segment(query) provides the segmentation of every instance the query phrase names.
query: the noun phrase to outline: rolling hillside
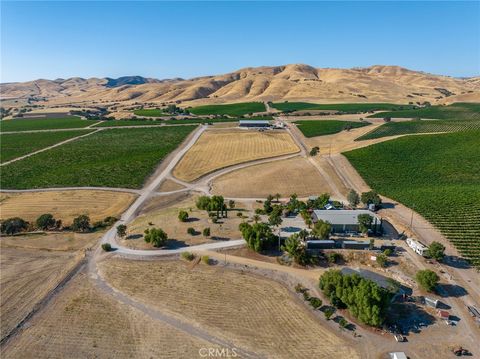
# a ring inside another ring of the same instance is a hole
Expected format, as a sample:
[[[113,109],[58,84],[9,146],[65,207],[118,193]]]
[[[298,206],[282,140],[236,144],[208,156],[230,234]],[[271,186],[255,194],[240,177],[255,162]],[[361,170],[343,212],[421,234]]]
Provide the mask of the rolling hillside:
[[[300,64],[293,64],[284,66],[246,68],[227,74],[195,78],[186,80],[180,79],[161,80],[145,78],[138,76],[128,76],[117,79],[105,78],[77,78],[50,80],[39,80],[21,83],[0,84],[0,92],[3,99],[22,98],[35,98],[57,104],[81,102],[117,101],[160,102],[180,101],[193,104],[260,101],[289,101],[296,100],[313,101],[317,103],[343,103],[380,102],[403,103],[428,101],[432,103],[480,102],[480,78],[460,79],[414,71],[396,66],[373,66],[366,68],[338,69],[326,68],[317,68]]]

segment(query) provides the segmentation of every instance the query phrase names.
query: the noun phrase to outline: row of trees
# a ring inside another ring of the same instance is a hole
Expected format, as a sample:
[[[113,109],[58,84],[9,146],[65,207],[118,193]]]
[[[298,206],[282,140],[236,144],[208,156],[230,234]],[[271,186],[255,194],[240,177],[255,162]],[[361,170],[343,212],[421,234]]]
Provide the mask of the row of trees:
[[[355,317],[363,323],[377,327],[381,326],[385,320],[392,293],[370,280],[363,278],[356,274],[350,275],[344,275],[338,270],[329,270],[320,277],[319,287],[329,299],[332,305],[338,308],[346,308]]]
[[[113,225],[117,220],[117,218],[109,216],[102,221],[95,222],[92,226],[89,216],[85,215],[81,215],[73,219],[72,225],[68,227],[63,226],[62,220],[54,218],[52,214],[47,213],[39,216],[33,224],[18,217],[9,218],[1,222],[0,229],[2,234],[11,235],[27,231],[41,230],[42,231],[48,231],[71,230],[75,232],[88,232],[95,229],[104,228]]]

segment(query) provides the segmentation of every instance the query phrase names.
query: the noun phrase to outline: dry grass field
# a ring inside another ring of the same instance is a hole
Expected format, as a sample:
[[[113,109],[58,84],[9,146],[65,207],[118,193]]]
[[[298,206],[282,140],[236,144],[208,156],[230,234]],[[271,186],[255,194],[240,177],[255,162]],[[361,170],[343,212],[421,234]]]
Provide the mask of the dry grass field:
[[[151,210],[143,213],[127,226],[127,238],[122,240],[121,243],[126,246],[132,248],[151,249],[155,248],[150,244],[145,242],[143,236],[145,229],[154,227],[161,228],[167,233],[170,240],[166,247],[174,248],[178,246],[191,245],[195,245],[218,240],[240,239],[241,237],[238,227],[242,220],[237,216],[238,210],[229,211],[229,217],[226,219],[221,219],[216,223],[211,222],[206,211],[197,209],[195,205],[196,196],[182,197],[167,207],[163,207],[162,204],[165,198],[163,196],[152,199],[149,205]],[[181,223],[178,217],[179,210],[184,210],[188,212],[189,216],[189,221]],[[202,230],[208,227],[211,229],[211,237],[203,237]],[[195,228],[197,234],[193,236],[186,232],[189,227]],[[243,209],[244,205],[240,203],[236,203],[236,209]],[[154,200],[159,203],[158,209],[155,208]],[[248,216],[248,211],[243,213]]]
[[[102,220],[106,217],[111,216],[119,216],[129,205],[135,198],[135,194],[109,191],[88,190],[62,191],[57,191],[18,193],[2,193],[0,196],[0,215],[2,219],[13,217],[20,217],[28,221],[35,221],[41,214],[48,213],[53,214],[55,218],[61,219],[64,225],[69,225],[76,216],[83,214],[87,214],[93,222]]]
[[[304,158],[298,157],[290,159],[261,164],[237,170],[217,178],[213,182],[212,189],[213,193],[235,198],[244,197],[264,198],[270,194],[280,193],[283,197],[287,197],[294,193],[301,197],[323,193],[330,193],[331,189],[324,179],[314,166]]]
[[[173,173],[177,178],[187,181],[192,181],[204,175],[219,169],[236,164],[258,159],[265,158],[294,153],[300,151],[289,134],[282,131],[273,131],[263,132],[243,130],[215,130],[205,132],[186,154],[174,169]]]
[[[177,190],[185,188],[184,186],[174,181],[167,179],[162,182],[158,188],[158,191],[161,192],[168,192]]]
[[[24,330],[1,351],[1,358],[148,358],[197,358],[199,348],[216,346],[188,335],[153,319],[135,309],[118,302],[112,297],[99,291],[85,276],[81,275],[73,280],[40,314],[33,319],[32,325]]]
[[[2,239],[0,255],[0,298],[1,296],[0,305],[1,321],[0,329],[2,338],[10,332],[34,307],[41,299],[61,281],[63,277],[82,257],[82,253],[64,252],[54,252],[16,248],[9,248],[2,243],[6,239]]]
[[[3,236],[1,242],[3,247],[26,249],[35,249],[51,251],[76,251],[91,248],[103,233],[103,232],[82,233],[66,232],[48,232],[44,233],[34,233],[26,235],[8,236]]]
[[[166,262],[130,261],[118,259],[113,259],[101,263],[100,268],[103,274],[114,287],[144,303],[182,319],[195,323],[214,335],[227,339],[237,346],[257,352],[261,356],[276,358],[358,358],[357,353],[342,339],[321,325],[320,321],[283,286],[273,281],[223,268],[200,264],[191,269],[185,262]]]

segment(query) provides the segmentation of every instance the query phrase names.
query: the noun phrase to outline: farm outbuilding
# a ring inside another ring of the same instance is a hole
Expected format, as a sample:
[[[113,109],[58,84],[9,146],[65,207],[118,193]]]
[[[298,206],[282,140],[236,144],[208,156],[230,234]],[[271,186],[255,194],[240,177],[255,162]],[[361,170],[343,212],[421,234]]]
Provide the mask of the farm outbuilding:
[[[370,245],[370,242],[368,241],[357,241],[349,240],[347,241],[342,241],[342,248],[345,249],[351,249],[364,250],[369,249]]]
[[[359,227],[358,216],[362,214],[367,214],[373,217],[373,221],[372,228],[375,231],[379,231],[381,228],[381,221],[375,214],[368,210],[315,210],[312,215],[314,223],[320,220],[329,222],[332,226],[332,233],[358,232],[360,231]]]
[[[239,125],[240,127],[255,128],[264,128],[272,126],[268,120],[241,120],[239,121]]]
[[[328,249],[332,249],[336,247],[336,245],[335,241],[331,240],[308,240],[307,242],[306,240],[307,250],[317,250]]]

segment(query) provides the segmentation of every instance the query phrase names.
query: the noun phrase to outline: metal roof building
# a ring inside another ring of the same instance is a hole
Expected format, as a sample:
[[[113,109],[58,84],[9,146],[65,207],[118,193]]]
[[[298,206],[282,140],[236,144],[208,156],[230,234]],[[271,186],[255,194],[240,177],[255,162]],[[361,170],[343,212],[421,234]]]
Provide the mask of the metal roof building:
[[[313,221],[315,222],[321,220],[329,222],[332,226],[332,233],[353,232],[358,232],[359,230],[358,216],[362,214],[367,214],[373,217],[373,222],[372,227],[379,229],[381,226],[381,220],[372,212],[368,210],[358,210],[313,210]]]
[[[242,127],[267,127],[271,126],[269,121],[267,120],[240,120],[239,122],[239,126]]]

